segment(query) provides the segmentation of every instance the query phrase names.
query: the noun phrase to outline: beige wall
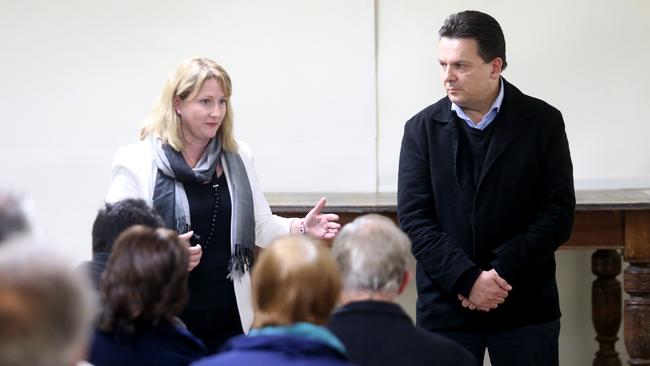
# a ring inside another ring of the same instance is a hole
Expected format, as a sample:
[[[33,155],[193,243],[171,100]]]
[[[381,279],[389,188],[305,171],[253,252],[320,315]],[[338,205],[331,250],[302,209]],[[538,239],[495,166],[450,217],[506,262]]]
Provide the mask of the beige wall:
[[[2,55],[0,101],[3,113],[0,164],[3,170],[0,186],[16,187],[32,195],[42,233],[56,242],[61,250],[79,260],[90,255],[90,225],[106,194],[112,157],[119,146],[136,141],[141,120],[146,117],[169,72],[184,59],[197,54],[213,58],[222,63],[232,76],[236,135],[254,148],[257,170],[265,191],[374,191],[376,186],[376,137],[374,9],[373,1],[322,0],[312,1],[272,0],[223,1],[203,0],[179,2],[145,0],[139,1],[3,0],[0,13],[0,48]]]

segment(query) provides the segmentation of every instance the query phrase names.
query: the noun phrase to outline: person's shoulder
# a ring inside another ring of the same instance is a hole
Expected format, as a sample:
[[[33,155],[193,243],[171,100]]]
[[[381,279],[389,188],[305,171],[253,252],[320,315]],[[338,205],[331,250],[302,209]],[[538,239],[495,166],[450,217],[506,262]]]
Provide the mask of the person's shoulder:
[[[472,354],[459,344],[443,336],[430,331],[425,330],[421,328],[414,327],[414,332],[426,345],[429,350],[439,350],[445,354],[447,360],[458,360],[457,365],[462,365],[473,364],[470,362],[475,362],[475,358]]]
[[[157,332],[154,332],[150,338],[154,344],[158,344],[163,348],[167,349],[169,353],[173,353],[180,357],[186,358],[187,361],[193,361],[208,354],[204,344],[204,343],[187,329],[176,324],[164,324],[163,326],[159,326]]]
[[[454,349],[461,346],[447,338],[434,332],[420,328],[414,326],[413,329],[416,336],[423,340],[432,344],[438,345],[442,347],[448,347]]]
[[[235,151],[241,158],[248,170],[252,168],[253,158],[253,153],[252,149],[249,144],[245,142],[240,140],[236,140],[237,145],[236,147],[236,151]]]
[[[404,132],[413,136],[418,136],[429,133],[437,127],[445,127],[452,118],[451,101],[446,97],[445,97],[423,109],[410,118],[404,125]]]
[[[539,98],[524,94],[523,95],[528,99],[528,103],[529,103],[535,107],[538,111],[540,111],[553,114],[560,114],[561,112],[555,107],[544,100],[543,100]]]
[[[249,157],[252,156],[252,149],[249,144],[244,141],[238,139],[236,140],[237,148],[237,152],[241,155],[245,155]]]
[[[426,107],[411,117],[407,122],[407,124],[413,124],[424,123],[430,121],[436,121],[445,122],[449,119],[451,112],[451,101],[446,97],[445,97],[432,104]]]
[[[118,152],[133,152],[150,151],[151,147],[149,141],[145,140],[139,140],[139,141],[127,144],[122,146],[118,148]]]
[[[538,114],[543,113],[556,116],[561,115],[561,112],[555,107],[542,99],[526,94],[512,84],[506,81],[506,93],[510,93],[513,101],[519,108]]]
[[[114,333],[110,332],[104,331],[95,326],[93,329],[92,342],[89,349],[88,361],[95,364],[98,359],[102,359],[107,357],[119,346],[116,342],[116,338]],[[116,355],[119,352],[115,352]]]
[[[260,366],[272,364],[275,362],[280,365],[281,360],[277,359],[273,354],[237,351],[227,351],[225,352],[220,352],[214,355],[200,359],[192,363],[191,366],[228,366],[238,364],[252,366]]]
[[[135,335],[121,335],[113,332],[106,333],[99,330],[95,333],[114,342],[118,342],[126,347],[140,347],[148,349],[156,349],[161,348],[167,350],[167,354],[185,358],[189,362],[198,359],[206,354],[206,350],[203,342],[186,329],[176,325],[164,322],[156,325],[142,325],[138,327]]]
[[[237,364],[243,364],[252,366],[268,364],[266,362],[273,361],[269,358],[274,354],[258,350],[251,350],[239,344],[241,343],[246,344],[247,339],[245,335],[234,337],[227,341],[218,353],[200,359],[192,363],[191,366],[221,366]]]
[[[203,342],[190,331],[180,319],[174,319],[173,323],[168,323],[160,324],[158,328],[161,333],[165,333],[169,335],[174,338],[178,338],[186,341],[194,345],[200,346],[200,348],[204,348]]]
[[[149,142],[145,140],[140,141],[136,142],[119,147],[115,155],[114,159],[116,163],[126,164],[144,160],[151,160],[152,152],[151,146]]]

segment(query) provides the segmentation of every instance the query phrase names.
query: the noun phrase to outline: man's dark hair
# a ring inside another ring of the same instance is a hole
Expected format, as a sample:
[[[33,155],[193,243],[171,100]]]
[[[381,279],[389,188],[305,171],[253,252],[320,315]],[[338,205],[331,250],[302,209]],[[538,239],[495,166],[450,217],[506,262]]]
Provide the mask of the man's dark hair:
[[[27,219],[21,205],[21,201],[19,197],[11,193],[0,192],[0,243],[15,235],[29,232],[29,227]]]
[[[117,237],[126,229],[134,225],[142,225],[153,228],[159,228],[164,226],[163,221],[153,208],[149,207],[145,201],[141,199],[127,199],[114,203],[106,203],[104,208],[100,209],[94,222],[92,230],[92,237],[93,253],[104,252],[110,252]]]
[[[506,46],[504,34],[498,22],[492,16],[478,11],[468,10],[450,15],[445,21],[439,31],[439,37],[454,38],[461,38],[476,39],[478,46],[478,52],[480,57],[487,63],[498,57],[503,60],[502,70],[505,70],[507,66],[506,55]]]

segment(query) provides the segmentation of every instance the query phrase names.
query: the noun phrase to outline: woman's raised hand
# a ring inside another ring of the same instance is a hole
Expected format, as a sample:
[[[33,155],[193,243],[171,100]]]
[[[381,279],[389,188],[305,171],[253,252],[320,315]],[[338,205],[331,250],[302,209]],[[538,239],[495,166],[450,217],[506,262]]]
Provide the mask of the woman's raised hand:
[[[337,222],[339,219],[338,215],[334,214],[326,214],[320,213],[326,204],[326,198],[322,197],[313,209],[303,218],[305,233],[310,236],[317,238],[321,238],[330,239],[335,237],[338,233],[341,227],[341,225]]]

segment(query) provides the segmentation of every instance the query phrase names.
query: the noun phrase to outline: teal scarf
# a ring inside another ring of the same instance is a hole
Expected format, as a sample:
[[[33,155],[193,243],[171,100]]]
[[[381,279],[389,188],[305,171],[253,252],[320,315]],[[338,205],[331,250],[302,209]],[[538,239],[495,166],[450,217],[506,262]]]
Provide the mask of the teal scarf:
[[[325,327],[305,322],[301,322],[286,326],[269,326],[261,328],[251,329],[248,336],[273,335],[291,335],[306,338],[324,343],[337,350],[342,354],[347,355],[347,352],[344,346],[334,334]]]

